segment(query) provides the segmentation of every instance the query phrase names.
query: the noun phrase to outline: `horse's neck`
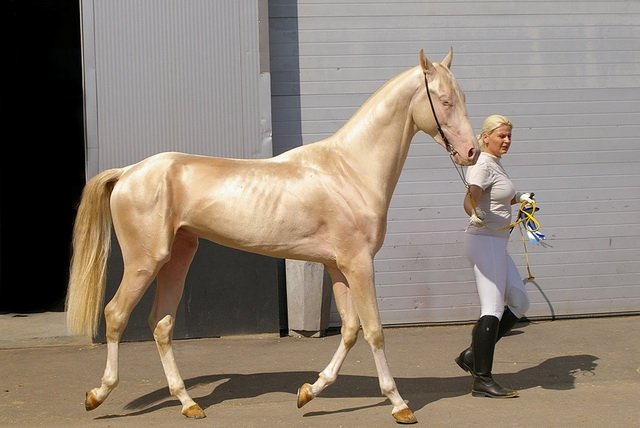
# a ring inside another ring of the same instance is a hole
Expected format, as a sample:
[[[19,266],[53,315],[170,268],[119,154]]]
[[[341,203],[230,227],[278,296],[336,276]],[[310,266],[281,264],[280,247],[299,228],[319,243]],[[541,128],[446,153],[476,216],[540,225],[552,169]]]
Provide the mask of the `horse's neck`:
[[[384,202],[387,206],[393,193],[407,156],[411,141],[417,132],[409,115],[411,100],[416,92],[416,82],[420,82],[414,75],[419,71],[414,68],[404,72],[389,81],[368,99],[352,117],[332,138],[346,157],[353,159],[352,165],[367,182],[368,186],[383,192]]]

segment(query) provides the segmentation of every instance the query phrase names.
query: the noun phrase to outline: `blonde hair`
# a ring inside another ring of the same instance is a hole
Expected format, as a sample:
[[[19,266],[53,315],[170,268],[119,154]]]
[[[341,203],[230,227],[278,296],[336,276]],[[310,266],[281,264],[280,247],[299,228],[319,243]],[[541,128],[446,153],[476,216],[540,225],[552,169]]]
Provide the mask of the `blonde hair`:
[[[506,125],[513,129],[513,125],[507,117],[502,115],[495,114],[487,117],[483,122],[481,130],[477,137],[479,143],[481,148],[484,148],[484,142],[482,137],[485,135],[489,135],[495,130],[503,125]]]

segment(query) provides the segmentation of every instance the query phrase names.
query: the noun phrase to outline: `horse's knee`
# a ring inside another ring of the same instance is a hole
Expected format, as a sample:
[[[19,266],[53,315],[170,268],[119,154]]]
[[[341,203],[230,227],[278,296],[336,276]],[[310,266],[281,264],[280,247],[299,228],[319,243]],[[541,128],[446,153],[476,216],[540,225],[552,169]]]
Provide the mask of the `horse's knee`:
[[[343,326],[341,332],[342,340],[344,344],[347,349],[351,349],[355,344],[357,340],[358,336],[358,327],[353,328],[351,327]]]
[[[380,349],[384,347],[384,337],[382,327],[378,327],[373,329],[364,330],[364,337],[367,342],[374,349]]]

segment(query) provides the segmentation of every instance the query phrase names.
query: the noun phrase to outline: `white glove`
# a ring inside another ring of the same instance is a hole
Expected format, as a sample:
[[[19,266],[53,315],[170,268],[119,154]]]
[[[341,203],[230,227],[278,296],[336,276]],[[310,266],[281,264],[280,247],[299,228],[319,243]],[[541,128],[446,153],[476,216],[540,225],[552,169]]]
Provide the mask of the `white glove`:
[[[470,217],[470,223],[476,227],[480,227],[484,226],[484,224],[485,212],[478,207],[476,207],[472,212],[472,213]]]
[[[517,192],[516,195],[516,200],[521,203],[526,202],[530,204],[533,204],[534,200],[534,194],[533,192],[529,192],[525,193]]]

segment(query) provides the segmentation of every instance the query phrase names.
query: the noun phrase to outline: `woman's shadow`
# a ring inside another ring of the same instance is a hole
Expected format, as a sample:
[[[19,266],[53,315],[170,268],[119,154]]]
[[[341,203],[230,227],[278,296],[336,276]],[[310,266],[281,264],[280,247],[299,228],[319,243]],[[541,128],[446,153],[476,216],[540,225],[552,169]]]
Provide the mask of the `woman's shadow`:
[[[552,357],[535,366],[512,373],[501,373],[495,376],[499,383],[521,391],[537,387],[554,390],[569,390],[575,388],[575,381],[577,377],[586,373],[594,376],[598,358],[598,356],[581,354],[579,355],[568,355]],[[396,379],[399,388],[405,397],[411,397],[413,392],[416,399],[411,400],[412,409],[419,409],[433,402],[446,398],[450,398],[470,394],[472,379],[470,375],[460,377],[438,378],[404,378]],[[429,391],[429,394],[424,394],[424,391]]]
[[[193,399],[205,410],[210,407],[228,400],[244,399],[256,397],[270,393],[291,391],[292,397],[292,410],[295,410],[296,394],[297,388],[305,382],[314,381],[317,377],[317,371],[280,371],[274,372],[247,374],[229,373],[208,375],[190,378],[185,380],[186,389],[203,388],[211,388],[211,392]],[[557,390],[567,390],[575,388],[576,376],[586,373],[595,375],[597,356],[581,354],[557,356],[546,360],[534,367],[527,368],[514,373],[501,373],[496,376],[500,383],[521,391],[536,387]],[[470,393],[471,377],[467,374],[451,377],[395,377],[396,383],[403,396],[410,401],[411,408],[416,411],[438,400],[466,395]],[[322,398],[380,397],[380,393],[377,376],[368,376],[341,374],[335,383],[321,393]],[[133,416],[152,412],[169,407],[180,407],[180,402],[169,396],[167,388],[161,388],[150,392],[130,402],[125,406],[125,413],[100,416],[96,419],[106,419]],[[370,407],[385,406],[390,403],[384,399],[379,402],[368,406],[349,407],[331,411],[311,411],[303,414],[307,417],[335,413],[348,413]]]

